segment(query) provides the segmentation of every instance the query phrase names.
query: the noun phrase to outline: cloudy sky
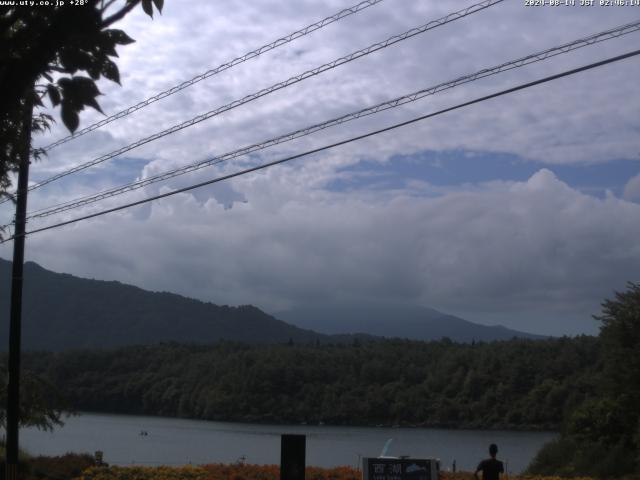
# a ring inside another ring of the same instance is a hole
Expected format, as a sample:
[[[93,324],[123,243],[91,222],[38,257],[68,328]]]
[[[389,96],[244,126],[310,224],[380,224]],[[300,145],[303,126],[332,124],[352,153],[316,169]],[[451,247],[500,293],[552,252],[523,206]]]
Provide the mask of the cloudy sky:
[[[630,281],[640,281],[640,134],[639,56],[489,101],[272,168],[142,206],[27,237],[27,258],[53,270],[86,277],[131,283],[147,289],[170,291],[221,304],[254,304],[271,313],[312,305],[426,305],[476,322],[547,334],[596,333],[599,304]],[[526,6],[524,0],[507,0],[478,13],[437,28],[271,94],[30,193],[31,211],[221,154],[381,102],[639,19],[640,7]],[[466,1],[384,0],[379,4],[208,79],[107,126],[50,151],[49,158],[32,166],[31,180],[38,181],[360,49],[475,3]],[[351,5],[356,1],[251,1],[167,0],[163,14],[151,20],[139,10],[119,24],[137,43],[119,48],[122,85],[100,82],[102,108],[107,116]],[[538,63],[470,83],[406,105],[77,210],[30,222],[31,229],[177,188],[345,139],[536,79],[639,48],[640,33],[632,33]],[[43,146],[67,134],[60,124],[36,142]],[[98,112],[86,111],[81,116],[81,128],[103,118]],[[0,257],[11,258],[11,244],[3,244]],[[4,221],[12,218],[7,203],[0,212]]]

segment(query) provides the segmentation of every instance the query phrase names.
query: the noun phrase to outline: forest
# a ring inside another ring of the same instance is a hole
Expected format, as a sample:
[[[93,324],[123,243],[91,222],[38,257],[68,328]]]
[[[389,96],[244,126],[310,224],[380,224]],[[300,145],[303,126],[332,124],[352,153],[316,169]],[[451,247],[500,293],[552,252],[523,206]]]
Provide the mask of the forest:
[[[599,335],[537,340],[515,338],[507,341],[456,343],[448,339],[426,342],[403,340],[364,341],[355,337],[351,343],[325,344],[318,341],[252,345],[226,341],[208,345],[164,343],[107,350],[81,350],[58,352],[34,352],[23,355],[24,381],[22,423],[50,427],[59,423],[60,409],[101,412],[158,415],[223,421],[352,425],[378,425],[497,429],[548,429],[560,431],[559,437],[543,447],[527,470],[532,474],[608,478],[640,474],[640,284],[629,282],[628,289],[603,302]],[[7,393],[0,387],[0,398]]]
[[[348,345],[293,344],[252,346],[226,342],[207,346],[170,343],[105,351],[80,351],[26,354],[23,361],[24,366],[53,384],[66,398],[70,408],[86,411],[159,415],[224,421],[426,426],[465,428],[559,429],[565,413],[589,398],[597,387],[593,380],[599,365],[600,350],[596,337],[584,337],[536,340],[517,339],[491,343],[457,344],[446,339],[436,342],[391,340],[369,343],[354,342]]]

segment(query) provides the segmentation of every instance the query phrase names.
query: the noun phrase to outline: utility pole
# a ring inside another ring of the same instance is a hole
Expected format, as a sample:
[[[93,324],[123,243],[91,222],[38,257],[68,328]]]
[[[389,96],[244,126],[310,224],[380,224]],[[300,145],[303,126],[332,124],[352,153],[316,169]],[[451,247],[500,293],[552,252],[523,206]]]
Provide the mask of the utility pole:
[[[18,179],[16,207],[12,274],[10,317],[8,371],[7,411],[6,465],[6,480],[17,480],[19,443],[18,438],[20,414],[20,369],[21,347],[21,326],[23,275],[26,217],[31,136],[34,89],[30,87],[25,93],[21,123]]]

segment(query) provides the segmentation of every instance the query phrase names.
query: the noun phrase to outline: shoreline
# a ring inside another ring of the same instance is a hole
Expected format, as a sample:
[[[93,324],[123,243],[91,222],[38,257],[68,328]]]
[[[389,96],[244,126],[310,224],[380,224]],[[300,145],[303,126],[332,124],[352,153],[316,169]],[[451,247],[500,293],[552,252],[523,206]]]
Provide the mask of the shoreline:
[[[401,429],[414,430],[418,429],[433,430],[478,431],[509,432],[536,433],[559,433],[561,427],[557,426],[518,425],[506,424],[492,426],[448,424],[443,423],[435,424],[387,424],[383,423],[373,424],[343,423],[339,424],[306,422],[298,423],[293,423],[269,421],[261,421],[257,419],[245,420],[232,419],[228,420],[160,415],[145,413],[138,413],[79,410],[72,412],[63,412],[64,417],[83,415],[125,416],[130,417],[145,417],[155,419],[184,420],[198,422],[219,423],[223,424],[256,425],[264,427],[272,426],[285,428],[312,427],[320,427],[339,428],[343,427],[373,429],[383,428],[390,429]]]

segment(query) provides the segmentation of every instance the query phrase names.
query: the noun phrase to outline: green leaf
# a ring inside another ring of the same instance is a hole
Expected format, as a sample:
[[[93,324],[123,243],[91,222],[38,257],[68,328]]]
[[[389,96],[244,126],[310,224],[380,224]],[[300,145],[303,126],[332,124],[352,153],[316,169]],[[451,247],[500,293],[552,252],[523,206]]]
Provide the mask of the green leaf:
[[[153,11],[152,0],[142,0],[142,7],[145,13],[151,17],[153,17]]]
[[[161,12],[162,12],[163,7],[164,3],[164,0],[153,0],[153,2],[160,13]]]
[[[80,76],[75,76],[71,78],[61,78],[58,82],[61,88],[62,94],[62,104],[67,107],[67,110],[72,110],[76,112],[82,111],[85,105],[93,108],[103,113],[95,97],[101,94],[95,83],[91,78]]]
[[[63,91],[71,86],[71,79],[67,77],[63,77],[63,78],[58,79],[57,83],[58,83],[63,90]]]
[[[97,63],[98,62],[95,62],[88,66],[87,66],[86,70],[89,74],[90,76],[93,80],[97,80],[100,78],[101,68]]]
[[[62,48],[59,54],[60,62],[65,70],[73,75],[78,69],[78,57],[77,52],[70,48]]]
[[[59,90],[53,85],[49,84],[51,85],[47,85],[47,92],[49,96],[51,102],[54,107],[55,107],[60,104],[61,99]]]
[[[90,106],[102,113],[104,113],[95,99],[95,97],[101,94],[93,80],[86,77],[76,76],[71,79],[72,83],[71,88],[67,88],[64,94],[69,94],[71,99],[76,107],[84,105]]]
[[[113,30],[106,30],[101,32],[101,36],[99,44],[95,48],[100,51],[104,54],[110,56],[118,57],[115,47],[116,44],[115,39],[110,33]]]
[[[71,133],[75,132],[79,124],[79,117],[76,111],[67,102],[63,102],[61,108],[61,117],[65,126],[69,129]]]
[[[85,99],[85,104],[92,107],[93,108],[103,114],[105,114],[104,113],[101,108],[97,102],[94,97],[93,98],[89,98]]]
[[[50,126],[54,121],[52,116],[44,113],[39,113],[33,117],[32,122],[32,132],[43,132],[46,130],[50,130]],[[37,152],[37,148],[34,152]]]
[[[102,66],[101,72],[104,77],[119,84],[120,84],[120,78],[119,71],[117,66],[112,60],[106,59]]]
[[[110,29],[104,33],[106,33],[113,39],[116,44],[122,45],[126,45],[136,42],[132,38],[127,35],[124,31],[116,29]]]
[[[60,50],[60,60],[64,68],[71,73],[74,73],[79,70],[83,70],[88,72],[95,79],[99,78],[100,62],[98,57],[91,52],[75,46],[68,46]]]
[[[80,76],[75,76],[71,78],[72,84],[72,88],[78,91],[81,95],[94,96],[94,97],[101,94],[97,87],[95,83],[91,78]]]
[[[40,96],[34,92],[33,99],[32,101],[35,106],[42,107],[43,105],[42,101]]]

